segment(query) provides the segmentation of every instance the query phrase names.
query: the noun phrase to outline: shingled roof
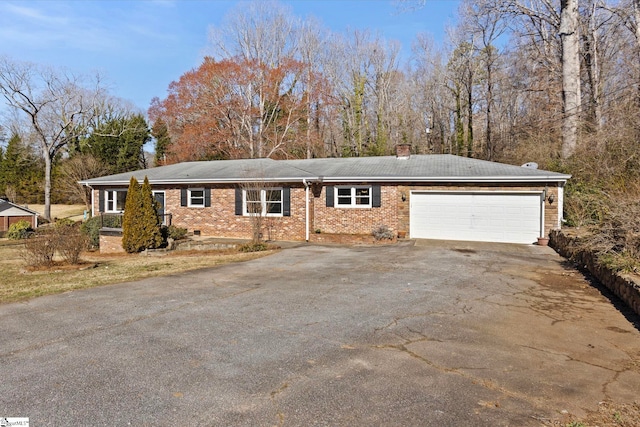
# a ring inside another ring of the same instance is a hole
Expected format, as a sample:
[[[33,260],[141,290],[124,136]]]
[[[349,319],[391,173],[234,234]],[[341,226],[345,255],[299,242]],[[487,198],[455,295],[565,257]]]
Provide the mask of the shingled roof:
[[[151,184],[226,183],[235,183],[259,180],[267,182],[299,182],[306,181],[341,182],[535,182],[565,182],[571,175],[445,154],[441,155],[413,155],[407,158],[392,156],[348,158],[327,158],[292,160],[252,159],[187,162],[107,176],[81,181],[81,184],[92,186],[128,184],[132,176],[141,181],[147,176]]]
[[[0,214],[3,212],[8,211],[11,209],[13,213],[17,209],[18,210],[22,211],[31,215],[39,215],[39,213],[30,209],[26,207],[15,204],[4,199],[0,198]]]

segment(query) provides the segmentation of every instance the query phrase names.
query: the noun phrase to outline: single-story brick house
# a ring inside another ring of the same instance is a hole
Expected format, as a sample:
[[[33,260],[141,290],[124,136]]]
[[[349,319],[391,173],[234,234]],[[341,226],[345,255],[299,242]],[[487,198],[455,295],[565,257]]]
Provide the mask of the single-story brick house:
[[[33,229],[37,228],[38,224],[38,213],[32,210],[0,198],[0,235],[4,235],[12,224],[16,223],[22,220],[29,222]]]
[[[131,175],[141,182],[148,176],[156,199],[161,205],[161,214],[170,215],[172,224],[204,236],[231,238],[250,238],[252,234],[251,208],[256,206],[263,213],[263,236],[272,240],[319,241],[330,235],[370,235],[374,228],[384,224],[397,235],[416,238],[532,243],[562,224],[563,187],[570,175],[450,155],[409,155],[409,148],[400,145],[397,156],[290,160],[255,159],[188,162],[85,180],[80,183],[92,189],[92,215],[122,212]]]

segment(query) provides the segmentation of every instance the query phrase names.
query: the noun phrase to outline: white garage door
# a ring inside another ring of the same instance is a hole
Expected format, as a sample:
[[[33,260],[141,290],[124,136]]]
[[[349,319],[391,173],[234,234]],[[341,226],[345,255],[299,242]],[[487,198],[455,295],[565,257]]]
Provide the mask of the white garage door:
[[[540,236],[541,224],[541,195],[537,193],[505,193],[435,192],[412,192],[410,212],[410,237],[415,238],[520,243],[532,244]]]

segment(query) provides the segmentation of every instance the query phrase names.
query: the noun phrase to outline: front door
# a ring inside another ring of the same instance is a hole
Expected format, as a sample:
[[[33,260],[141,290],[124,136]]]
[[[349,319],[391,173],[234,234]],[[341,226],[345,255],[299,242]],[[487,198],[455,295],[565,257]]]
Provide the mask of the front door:
[[[164,191],[154,191],[153,193],[154,199],[156,203],[157,212],[162,224],[164,225],[168,225],[166,220],[165,213],[165,195]]]

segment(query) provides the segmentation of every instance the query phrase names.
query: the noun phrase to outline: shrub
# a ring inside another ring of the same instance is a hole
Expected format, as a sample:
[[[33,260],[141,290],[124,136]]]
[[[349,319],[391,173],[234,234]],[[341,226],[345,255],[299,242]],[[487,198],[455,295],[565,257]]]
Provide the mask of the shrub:
[[[242,252],[256,252],[265,251],[269,249],[269,246],[264,242],[253,242],[252,240],[252,242],[241,245],[239,249],[241,253]]]
[[[15,240],[25,239],[32,235],[34,231],[31,226],[30,222],[22,220],[10,225],[7,234],[7,238]]]
[[[375,240],[379,241],[382,240],[393,240],[394,236],[394,235],[393,231],[388,228],[388,226],[384,225],[380,225],[378,226],[372,230],[372,234]]]
[[[56,226],[54,230],[54,237],[56,241],[55,245],[61,257],[69,264],[79,264],[81,252],[87,248],[88,244],[88,238],[74,223],[66,224],[56,223]]]
[[[171,238],[175,240],[179,240],[185,238],[187,233],[187,229],[171,225],[167,227],[166,228],[166,236],[167,238]]]
[[[37,267],[43,266],[47,267],[53,265],[55,256],[57,252],[67,264],[79,264],[81,252],[87,248],[87,244],[88,238],[73,221],[65,220],[63,221],[57,221],[53,227],[41,228],[37,232],[32,234],[25,242],[24,248],[21,253],[21,256],[27,265]]]
[[[637,271],[640,267],[640,202],[634,200],[628,201],[622,201],[618,200],[616,204],[611,204],[609,211],[598,226],[593,228],[593,233],[585,239],[585,249],[595,252],[602,263],[606,266],[617,271]]]
[[[121,226],[119,217],[108,215],[103,217],[99,216],[90,218],[81,225],[80,231],[87,236],[89,248],[99,248],[99,231],[101,226],[118,228]]]
[[[53,230],[41,230],[36,233],[32,233],[30,237],[26,239],[24,249],[21,254],[21,256],[27,265],[34,266],[48,266],[52,265],[57,246],[57,239]]]

